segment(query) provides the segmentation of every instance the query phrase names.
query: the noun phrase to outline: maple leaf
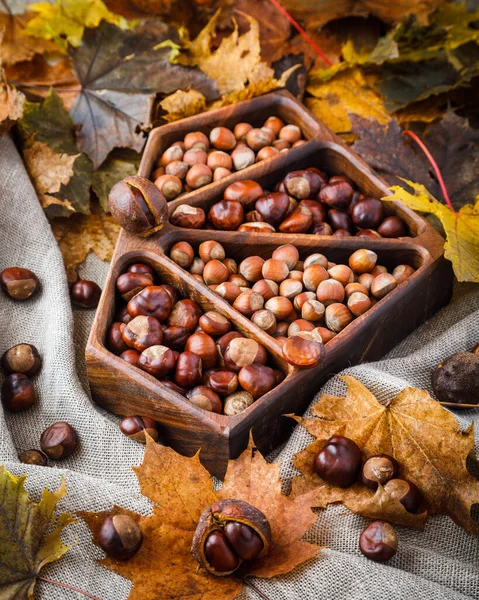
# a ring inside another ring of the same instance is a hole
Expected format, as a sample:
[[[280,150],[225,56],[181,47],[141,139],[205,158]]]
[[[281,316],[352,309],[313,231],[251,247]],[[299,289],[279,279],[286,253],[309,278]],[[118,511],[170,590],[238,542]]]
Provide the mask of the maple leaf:
[[[313,418],[294,417],[317,440],[301,452],[295,455],[294,464],[303,475],[293,479],[293,496],[316,490],[312,506],[325,507],[328,503],[343,502],[351,511],[373,518],[381,518],[395,523],[422,528],[426,515],[409,515],[399,502],[387,497],[386,491],[380,487],[376,493],[358,483],[346,489],[337,488],[321,480],[312,470],[313,457],[332,435],[344,435],[357,443],[366,459],[373,455],[386,454],[394,457],[400,464],[402,477],[416,483],[424,496],[430,514],[446,514],[469,533],[479,534],[479,525],[471,516],[472,505],[479,503],[479,482],[466,470],[466,460],[474,446],[473,424],[463,432],[454,416],[424,391],[407,387],[386,405],[382,405],[362,383],[350,376],[344,376],[348,389],[345,397],[337,397],[324,394],[312,408]]]
[[[26,24],[25,33],[31,36],[48,40],[54,40],[57,45],[65,51],[68,43],[73,46],[79,46],[82,38],[85,27],[97,27],[102,20],[116,25],[122,28],[129,27],[126,19],[110,11],[101,0],[57,0],[53,4],[49,2],[41,2],[29,5],[27,9],[37,14]]]
[[[94,252],[102,261],[111,261],[117,238],[119,234],[120,227],[110,215],[104,213],[94,201],[91,205],[91,212],[87,215],[76,214],[68,218],[56,218],[51,223],[52,230],[61,251],[69,281],[76,281],[76,268],[84,262],[89,253]]]
[[[96,169],[114,147],[128,147],[140,152],[145,141],[144,131],[151,126],[151,111],[156,93],[169,94],[181,88],[192,88],[202,93],[209,99],[217,96],[216,84],[200,70],[172,64],[169,60],[171,45],[164,42],[176,37],[176,31],[163,24],[156,28],[139,26],[132,31],[125,31],[107,22],[102,22],[99,27],[85,29],[81,46],[69,50],[75,73],[81,84],[81,90],[70,111],[72,119],[80,127],[77,138],[79,148],[90,157]]]
[[[75,521],[71,516],[65,513],[58,516],[54,515],[57,503],[67,493],[64,479],[56,492],[51,492],[46,488],[39,503],[31,501],[24,486],[26,475],[16,477],[0,464],[0,496],[2,500],[0,508],[0,597],[6,600],[33,600],[35,583],[40,571],[44,566],[61,558],[71,548],[62,543],[60,535],[64,528]]]
[[[130,560],[120,564],[108,558],[103,559],[101,563],[132,581],[134,585],[129,600],[154,600],[160,588],[162,598],[178,599],[188,597],[197,600],[228,600],[239,596],[244,581],[230,577],[214,577],[199,569],[190,551],[194,533],[203,510],[219,499],[232,498],[249,502],[263,512],[271,525],[272,541],[270,552],[262,559],[249,563],[247,574],[251,576],[270,577],[291,571],[297,565],[315,556],[322,548],[300,540],[305,532],[314,524],[316,517],[309,507],[310,499],[308,495],[294,499],[282,495],[278,464],[268,464],[251,443],[237,461],[230,461],[223,486],[219,491],[213,491],[211,476],[201,464],[198,454],[190,458],[181,456],[169,448],[157,445],[149,436],[143,462],[140,467],[134,468],[142,493],[155,503],[153,516],[143,517],[119,507],[114,508],[113,513],[129,514],[139,523],[144,535],[141,550]],[[79,513],[89,526],[96,541],[100,526],[107,513]]]
[[[29,172],[46,213],[51,218],[59,216],[69,216],[75,212],[89,213],[90,208],[90,187],[92,176],[92,166],[90,160],[78,150],[75,141],[74,125],[60,98],[55,92],[51,91],[45,100],[41,103],[26,102],[24,115],[17,125],[22,142],[22,152]]]
[[[23,114],[24,95],[8,84],[5,79],[5,74],[0,62],[0,135],[6,133]]]
[[[383,200],[399,200],[414,210],[432,214],[439,218],[446,234],[445,251],[445,257],[452,262],[455,275],[459,281],[479,282],[479,196],[477,196],[475,204],[466,204],[457,212],[453,210],[433,197],[424,186],[412,182],[408,180],[403,181],[414,190],[413,195],[398,185],[391,188],[393,195],[383,198]]]

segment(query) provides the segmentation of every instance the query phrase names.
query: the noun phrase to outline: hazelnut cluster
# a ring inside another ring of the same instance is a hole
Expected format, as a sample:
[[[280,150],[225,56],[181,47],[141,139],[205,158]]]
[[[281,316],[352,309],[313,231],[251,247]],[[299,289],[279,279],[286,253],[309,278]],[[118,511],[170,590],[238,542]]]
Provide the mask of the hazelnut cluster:
[[[268,233],[306,233],[339,237],[354,236],[376,238],[397,238],[407,236],[408,230],[403,220],[396,216],[385,216],[382,200],[366,196],[355,189],[353,184],[347,177],[336,175],[329,178],[325,173],[315,168],[308,168],[290,172],[270,193],[253,180],[238,181],[225,188],[222,200],[212,205],[207,215],[202,208],[180,205],[173,212],[170,218],[171,223],[179,227],[198,229],[203,227],[221,230]]]
[[[229,319],[214,311],[203,311],[199,305],[190,299],[180,298],[178,290],[171,285],[159,283],[152,268],[144,264],[131,264],[127,271],[118,277],[116,284],[118,294],[126,304],[121,307],[107,333],[105,346],[131,364],[156,377],[161,383],[183,395],[193,404],[203,409],[217,413],[232,416],[246,409],[257,399],[278,385],[285,378],[282,372],[267,365],[269,356],[265,348],[253,339],[247,338],[235,331]],[[127,423],[124,433],[128,435],[148,430],[149,426],[137,425],[130,430],[133,423]]]
[[[243,122],[236,124],[233,130],[220,126],[213,128],[208,135],[199,131],[188,133],[182,141],[177,141],[165,150],[155,164],[151,179],[168,202],[183,193],[198,189],[214,181],[220,180],[234,172],[238,171],[304,143],[301,130],[298,126],[284,123],[280,118],[273,116],[268,118],[260,128],[254,128],[251,124]]]
[[[283,245],[277,248],[267,260],[259,256],[250,256],[238,264],[234,259],[226,257],[225,249],[219,242],[208,240],[199,245],[197,257],[192,246],[184,240],[173,245],[168,253],[171,259],[229,302],[233,307],[282,344],[284,357],[291,364],[298,367],[314,367],[322,357],[322,347],[356,318],[363,314],[415,271],[410,265],[398,265],[392,273],[388,273],[386,267],[377,264],[378,255],[369,249],[360,249],[351,254],[347,265],[330,262],[325,255],[318,253],[311,254],[301,261],[298,249],[292,244]]]
[[[359,481],[364,485],[372,490],[376,490],[380,484],[391,497],[399,501],[408,512],[416,514],[421,510],[423,503],[423,495],[415,484],[408,480],[399,478],[400,465],[393,457],[385,454],[371,456],[363,462],[363,453],[354,441],[344,436],[337,435],[330,438],[322,449],[316,454],[313,464],[313,471],[322,479],[331,485],[346,488]],[[366,557],[379,562],[383,562],[394,556],[397,550],[397,538],[393,526],[383,521],[375,521],[364,530],[360,538],[360,550]]]

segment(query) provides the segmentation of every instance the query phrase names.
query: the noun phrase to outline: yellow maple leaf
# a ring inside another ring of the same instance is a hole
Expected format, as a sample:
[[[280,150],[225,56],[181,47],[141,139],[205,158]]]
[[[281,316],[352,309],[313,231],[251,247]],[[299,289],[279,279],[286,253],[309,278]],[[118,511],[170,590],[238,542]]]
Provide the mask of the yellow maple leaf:
[[[63,544],[59,536],[64,528],[75,521],[69,514],[54,515],[57,503],[67,493],[64,479],[57,491],[51,492],[46,488],[39,503],[31,501],[24,486],[26,475],[16,477],[0,464],[0,496],[2,500],[0,514],[0,598],[14,598],[18,600],[33,600],[35,582],[40,571],[45,565],[56,561],[68,551],[70,547]]]
[[[27,9],[36,13],[35,17],[29,21],[25,29],[24,33],[32,36],[54,41],[62,48],[66,50],[67,42],[74,46],[79,46],[83,35],[84,27],[97,27],[103,19],[122,28],[127,28],[128,24],[125,18],[110,11],[101,0],[56,0],[55,5],[47,2],[41,2],[29,5]]]
[[[182,118],[188,117],[203,112],[206,108],[206,99],[203,94],[192,89],[188,90],[189,91],[178,90],[166,97],[159,103],[162,109],[168,112],[166,114],[161,117],[168,122],[172,122]]]
[[[459,281],[479,282],[479,195],[474,205],[470,204],[465,205],[457,212],[453,210],[433,197],[423,185],[404,180],[414,191],[413,195],[398,185],[391,188],[393,195],[382,199],[388,201],[399,200],[414,210],[433,214],[439,218],[444,228],[447,238],[445,244],[445,257],[451,261],[456,276]]]

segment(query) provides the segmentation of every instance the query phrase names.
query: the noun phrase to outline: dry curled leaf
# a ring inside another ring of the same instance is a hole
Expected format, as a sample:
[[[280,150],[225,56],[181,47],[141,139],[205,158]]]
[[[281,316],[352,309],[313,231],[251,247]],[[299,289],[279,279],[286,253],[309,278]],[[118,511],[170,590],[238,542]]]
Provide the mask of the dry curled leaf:
[[[206,108],[206,99],[201,93],[194,90],[183,91],[178,89],[177,91],[163,99],[159,104],[162,110],[166,111],[166,114],[160,117],[168,122],[171,122],[197,114],[204,111]]]
[[[446,234],[445,251],[445,257],[452,262],[455,275],[459,281],[479,282],[479,196],[477,196],[475,204],[466,204],[458,211],[453,210],[433,197],[424,186],[412,182],[408,180],[404,180],[406,184],[412,188],[414,193],[410,193],[401,187],[395,186],[391,188],[393,195],[383,198],[383,200],[399,200],[414,210],[432,214],[439,218]]]
[[[421,528],[426,515],[412,515],[406,512],[400,503],[384,496],[386,492],[380,488],[376,493],[358,483],[344,490],[328,484],[315,475],[312,468],[313,456],[333,434],[343,435],[355,441],[362,450],[365,458],[380,454],[387,454],[396,458],[401,467],[400,476],[415,483],[424,495],[426,507],[431,514],[446,514],[469,533],[479,535],[479,524],[471,516],[471,507],[479,502],[479,482],[466,470],[466,460],[474,446],[473,424],[463,432],[454,416],[424,391],[408,387],[386,405],[382,405],[364,385],[352,377],[346,376],[344,380],[349,388],[344,398],[324,394],[312,408],[313,418],[295,418],[317,440],[295,456],[294,463],[302,474],[293,480],[293,496],[316,490],[312,506],[323,507],[334,502],[343,502],[351,511],[374,518],[380,518],[399,524]],[[375,500],[381,503],[378,507]]]
[[[3,30],[4,34],[0,49],[1,56],[4,66],[10,66],[25,61],[30,61],[36,55],[40,55],[49,52],[54,52],[58,50],[58,46],[53,41],[40,39],[27,34],[25,29],[33,15],[14,15],[0,13],[0,31]]]
[[[251,444],[237,461],[230,461],[222,489],[213,492],[211,477],[200,462],[198,454],[190,458],[183,457],[171,449],[156,444],[149,437],[143,463],[140,467],[134,468],[142,493],[155,503],[153,515],[145,518],[115,506],[114,513],[128,514],[137,520],[143,532],[144,539],[140,552],[129,561],[118,563],[106,557],[101,563],[132,581],[134,585],[129,600],[153,600],[158,598],[158,589],[164,599],[228,600],[239,596],[243,586],[242,580],[231,577],[214,577],[199,569],[190,551],[194,532],[203,510],[219,499],[230,498],[246,501],[261,510],[269,520],[272,533],[272,544],[268,556],[248,564],[247,576],[270,577],[288,572],[301,563],[315,556],[322,548],[300,540],[317,518],[309,507],[309,496],[292,499],[282,495],[278,464],[268,464]],[[91,529],[96,541],[101,522],[109,513],[80,513]]]
[[[24,95],[11,86],[6,82],[3,68],[0,65],[0,135],[6,133],[23,114]]]
[[[60,559],[69,549],[59,538],[65,527],[75,520],[65,512],[58,516],[54,514],[58,501],[67,493],[64,479],[57,491],[52,492],[45,488],[40,503],[33,502],[24,487],[26,475],[16,477],[0,464],[0,496],[1,500],[0,519],[0,599],[5,600],[33,600],[36,580],[42,568],[46,565]]]
[[[76,278],[75,273],[78,266],[83,263],[89,253],[94,252],[102,261],[110,261],[112,257],[117,238],[119,234],[120,227],[110,215],[106,214],[96,204],[92,202],[90,214],[86,215],[75,214],[68,218],[56,218],[51,223],[52,230],[62,253],[69,281]]]

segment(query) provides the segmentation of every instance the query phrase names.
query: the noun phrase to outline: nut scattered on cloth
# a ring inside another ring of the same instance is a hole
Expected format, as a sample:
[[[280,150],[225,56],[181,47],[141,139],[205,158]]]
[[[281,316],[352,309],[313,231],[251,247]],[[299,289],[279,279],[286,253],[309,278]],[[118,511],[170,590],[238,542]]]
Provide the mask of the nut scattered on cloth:
[[[115,503],[145,515],[151,512],[151,505],[141,494],[131,466],[141,464],[144,447],[122,435],[118,429],[120,419],[96,407],[89,398],[83,352],[95,313],[71,308],[65,271],[60,253],[27,174],[11,139],[5,136],[0,139],[0,270],[13,265],[31,268],[42,281],[42,290],[35,298],[17,304],[1,294],[0,299],[0,353],[20,342],[34,343],[43,358],[43,368],[34,380],[40,401],[28,412],[7,415],[0,404],[0,461],[15,474],[28,473],[26,487],[36,501],[45,486],[58,487],[62,474],[66,479],[67,493],[58,510],[71,512],[108,510]],[[369,520],[349,513],[343,506],[333,506],[322,512],[306,539],[330,547],[316,558],[285,576],[269,580],[255,579],[255,585],[271,600],[377,600],[412,597],[418,600],[471,600],[479,597],[479,544],[445,517],[432,517],[423,533],[397,526],[399,545],[398,553],[386,565],[375,564],[362,556],[358,547],[359,535]],[[479,342],[479,289],[472,285],[457,285],[452,303],[396,347],[384,360],[348,369],[346,373],[359,379],[382,401],[387,401],[408,385],[431,391],[431,371],[441,360],[455,352],[469,350]],[[43,575],[80,588],[105,600],[123,600],[128,597],[131,583],[98,565],[95,560],[103,554],[92,543],[88,528],[80,521],[66,529],[61,539],[74,547],[60,560],[42,571]],[[19,464],[18,453],[38,446],[42,431],[57,420],[66,420],[78,430],[80,449],[63,462],[41,467]],[[274,460],[283,460],[281,471],[286,491],[293,476],[292,455],[305,447],[312,439],[299,425]],[[109,266],[90,254],[80,274],[102,285]],[[35,597],[39,600],[76,600],[76,593],[40,582]],[[337,376],[322,388],[325,393],[341,395],[346,388]],[[479,410],[455,413],[463,428],[479,416]],[[255,592],[245,588],[240,600],[258,600]]]

